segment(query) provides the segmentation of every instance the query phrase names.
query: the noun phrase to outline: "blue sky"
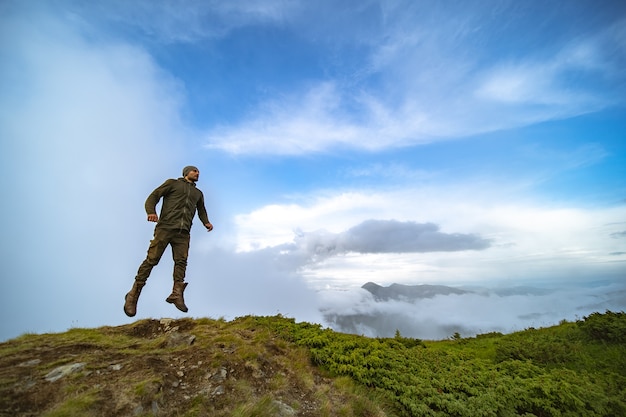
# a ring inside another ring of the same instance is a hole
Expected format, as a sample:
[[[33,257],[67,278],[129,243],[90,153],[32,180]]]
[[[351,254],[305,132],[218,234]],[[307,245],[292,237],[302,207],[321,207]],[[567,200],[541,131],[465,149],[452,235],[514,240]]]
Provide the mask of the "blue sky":
[[[598,309],[626,307],[626,17],[626,5],[619,1],[313,1],[111,1],[99,3],[67,0],[31,1],[0,1],[0,132],[3,205],[2,279],[9,298],[1,307],[5,317],[17,314],[0,332],[1,340],[27,332],[61,331],[72,326],[113,325],[128,322],[120,305],[147,248],[153,226],[144,220],[143,201],[164,179],[178,177],[183,166],[197,164],[214,231],[206,234],[196,220],[188,269],[190,315],[212,317],[279,313],[323,323],[322,311],[365,311],[374,305],[360,287],[364,282],[496,287],[530,285],[553,288],[553,298],[520,299],[505,320],[491,323],[473,314],[475,303],[441,301],[432,306],[481,323],[480,330],[508,330],[579,316]],[[171,260],[165,255],[140,299],[138,318],[178,315],[164,300],[170,287]],[[479,302],[490,317],[503,301],[493,295]]]

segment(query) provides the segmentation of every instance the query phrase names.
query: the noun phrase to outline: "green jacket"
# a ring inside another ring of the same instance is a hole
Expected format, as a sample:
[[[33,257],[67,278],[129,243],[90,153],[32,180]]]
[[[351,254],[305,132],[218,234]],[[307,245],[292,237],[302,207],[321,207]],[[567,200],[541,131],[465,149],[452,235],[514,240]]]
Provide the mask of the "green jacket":
[[[180,229],[190,232],[193,219],[197,209],[198,215],[203,224],[209,223],[207,212],[204,203],[203,193],[196,187],[195,183],[187,181],[183,178],[169,179],[153,191],[148,197],[145,203],[145,209],[147,214],[156,214],[156,205],[163,196],[163,202],[160,215],[156,227],[164,229]]]

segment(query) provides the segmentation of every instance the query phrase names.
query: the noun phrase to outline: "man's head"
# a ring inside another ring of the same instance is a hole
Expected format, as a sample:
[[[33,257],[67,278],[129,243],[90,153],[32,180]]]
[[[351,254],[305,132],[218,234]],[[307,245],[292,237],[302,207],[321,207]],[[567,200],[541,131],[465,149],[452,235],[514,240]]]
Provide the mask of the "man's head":
[[[182,173],[184,178],[190,181],[194,182],[198,181],[199,177],[199,171],[197,167],[193,166],[186,166],[185,168],[184,166]]]

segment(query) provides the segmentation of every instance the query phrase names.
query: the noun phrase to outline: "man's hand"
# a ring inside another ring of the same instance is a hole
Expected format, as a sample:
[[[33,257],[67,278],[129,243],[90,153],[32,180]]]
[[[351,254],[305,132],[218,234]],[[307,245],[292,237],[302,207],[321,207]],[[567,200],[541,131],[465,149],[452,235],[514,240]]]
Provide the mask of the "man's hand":
[[[147,219],[148,221],[152,222],[156,222],[158,221],[158,217],[157,214],[148,214]]]
[[[209,222],[204,225],[209,233],[211,231],[213,230],[213,225]]]

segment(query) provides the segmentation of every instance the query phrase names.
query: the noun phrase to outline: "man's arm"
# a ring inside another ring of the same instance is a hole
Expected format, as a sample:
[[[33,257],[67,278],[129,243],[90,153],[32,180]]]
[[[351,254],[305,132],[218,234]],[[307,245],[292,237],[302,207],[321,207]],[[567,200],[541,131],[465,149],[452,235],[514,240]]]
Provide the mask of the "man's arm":
[[[197,210],[198,216],[207,230],[209,232],[213,230],[213,225],[209,222],[207,211],[205,207],[203,194],[201,197],[198,201],[197,206]]]
[[[156,206],[161,198],[169,192],[172,181],[176,180],[168,179],[160,186],[155,189],[148,197],[145,202],[145,210],[148,216],[147,219],[152,222],[158,222],[158,216],[156,213]]]

